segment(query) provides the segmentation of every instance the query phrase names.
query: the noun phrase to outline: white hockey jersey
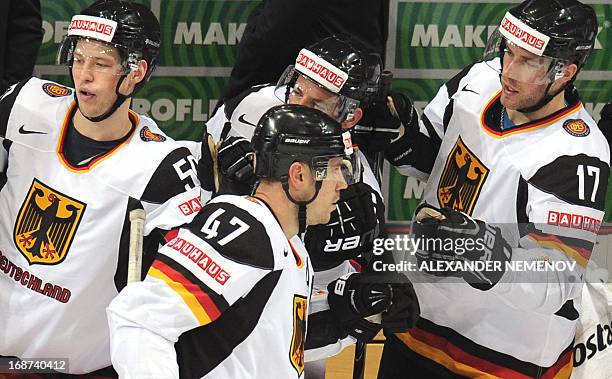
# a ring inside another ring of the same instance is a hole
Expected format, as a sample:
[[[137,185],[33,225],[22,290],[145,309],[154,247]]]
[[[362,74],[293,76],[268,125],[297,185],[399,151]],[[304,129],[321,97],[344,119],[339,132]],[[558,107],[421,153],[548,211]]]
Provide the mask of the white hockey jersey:
[[[454,373],[469,377],[534,378],[569,377],[572,367],[572,347],[580,304],[583,270],[588,262],[595,239],[595,233],[604,215],[604,200],[608,181],[610,156],[607,142],[575,93],[566,96],[567,106],[546,118],[504,130],[501,126],[502,106],[500,102],[501,87],[498,73],[485,63],[480,62],[466,68],[442,87],[424,111],[421,128],[435,138],[441,139],[440,147],[422,199],[433,206],[452,207],[481,220],[501,226],[505,237],[512,247],[512,261],[535,261],[539,260],[576,262],[577,269],[571,272],[560,272],[506,271],[500,283],[487,291],[476,290],[460,278],[449,278],[443,283],[425,274],[411,276],[421,306],[421,318],[416,327],[397,336],[413,351]],[[536,227],[522,229],[527,223]]]
[[[90,372],[110,365],[109,333],[105,310],[111,300],[126,283],[129,236],[129,210],[142,207],[146,212],[145,235],[150,235],[155,228],[168,229],[190,222],[201,207],[199,183],[195,173],[194,158],[189,151],[164,135],[152,120],[132,112],[128,115],[134,127],[130,137],[111,151],[91,160],[87,166],[74,167],[65,159],[62,142],[76,108],[71,89],[52,82],[33,78],[13,86],[0,101],[0,140],[8,150],[8,181],[0,190],[0,326],[0,355],[27,358],[69,358],[69,372],[77,374]]]
[[[217,141],[228,136],[240,136],[250,140],[253,134],[256,125],[263,114],[273,107],[284,103],[275,95],[275,85],[258,85],[227,101],[219,108],[207,123],[208,132],[212,135],[214,140]],[[313,297],[313,305],[310,309],[312,313],[329,311],[326,298],[327,284],[347,273],[357,271],[347,260],[334,267],[327,267],[321,271],[315,260],[315,279],[314,290],[317,295]],[[319,360],[336,354],[355,341],[353,337],[347,336],[346,338],[336,341],[331,338],[327,341],[321,341],[323,346],[308,348],[306,352],[306,361]],[[365,156],[361,151],[357,150],[363,167],[362,181],[379,195],[379,201],[383,202],[380,186]],[[343,236],[337,236],[335,240],[329,239],[329,245],[340,246]]]
[[[265,203],[253,197],[222,195],[210,201],[190,225],[180,229],[174,238],[160,250],[144,281],[128,285],[111,304],[108,310],[111,332],[113,364],[122,378],[303,378],[307,311],[312,285],[313,274],[309,258],[299,238],[287,239],[274,215]]]

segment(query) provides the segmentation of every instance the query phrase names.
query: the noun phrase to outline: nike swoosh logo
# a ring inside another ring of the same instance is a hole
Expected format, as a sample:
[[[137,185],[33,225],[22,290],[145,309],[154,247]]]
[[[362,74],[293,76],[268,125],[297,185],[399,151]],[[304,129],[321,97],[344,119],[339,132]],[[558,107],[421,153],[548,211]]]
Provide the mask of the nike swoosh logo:
[[[244,118],[245,114],[243,114],[239,116],[238,121],[239,121],[246,124],[256,127],[256,125],[248,121]]]
[[[20,134],[47,134],[46,132],[36,131],[31,130],[27,130],[23,127],[26,125],[22,125],[18,130]]]
[[[473,90],[469,89],[467,89],[467,84],[463,87],[462,91],[471,92],[479,95],[479,93]]]

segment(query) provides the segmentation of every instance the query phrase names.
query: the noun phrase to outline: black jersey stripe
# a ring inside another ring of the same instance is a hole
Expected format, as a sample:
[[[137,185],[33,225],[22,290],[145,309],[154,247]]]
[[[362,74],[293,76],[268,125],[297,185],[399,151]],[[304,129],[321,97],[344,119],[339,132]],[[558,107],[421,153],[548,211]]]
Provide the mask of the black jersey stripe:
[[[247,295],[236,302],[215,321],[182,334],[175,345],[180,378],[201,378],[212,370],[230,356],[235,348],[247,338],[256,327],[263,312],[264,307],[268,302],[281,276],[282,271],[275,271],[269,273],[257,283]],[[267,363],[263,360],[262,365]]]
[[[441,144],[441,139],[439,135],[437,133],[433,125],[429,119],[424,113],[421,117],[421,121],[422,120],[424,125],[427,130],[430,137],[438,146]]]
[[[11,114],[12,109],[17,97],[21,90],[30,79],[28,78],[18,83],[13,86],[8,88],[6,92],[2,96],[0,102],[0,137],[5,137],[7,130],[8,120]]]
[[[584,154],[579,154],[571,156],[567,155],[560,156],[550,163],[540,168],[527,182],[545,193],[549,193],[568,203],[592,208],[603,211],[605,207],[605,199],[610,169],[608,163],[603,161],[598,158]]]
[[[549,369],[548,367],[542,367],[535,364],[523,361],[509,355],[491,349],[476,343],[458,333],[450,328],[441,326],[423,318],[420,318],[416,327],[412,329],[408,332],[412,338],[429,345],[431,341],[435,341],[436,347],[445,346],[443,350],[448,353],[450,348],[454,347],[455,357],[461,357],[467,361],[461,363],[485,372],[491,369],[489,363],[502,370],[507,369],[507,373],[514,371],[519,375],[523,375],[529,377],[540,377],[541,374]],[[567,360],[567,353],[571,351],[571,344],[559,356],[558,362]],[[553,364],[551,369],[557,365]]]
[[[200,184],[193,180],[197,174],[194,165],[195,159],[191,158],[191,152],[186,147],[181,147],[172,151],[163,159],[150,179],[141,197],[143,201],[156,204],[162,204],[173,197],[186,191],[185,188],[193,188]],[[185,175],[181,179],[177,170],[187,174],[192,171],[193,175]]]
[[[270,270],[274,268],[274,255],[271,241],[264,225],[256,218],[246,210],[231,203],[225,202],[215,202],[206,204],[187,227],[193,234],[205,241],[224,257],[235,262],[253,267]],[[228,236],[235,235],[238,230],[240,232],[236,237],[228,241],[224,239]]]

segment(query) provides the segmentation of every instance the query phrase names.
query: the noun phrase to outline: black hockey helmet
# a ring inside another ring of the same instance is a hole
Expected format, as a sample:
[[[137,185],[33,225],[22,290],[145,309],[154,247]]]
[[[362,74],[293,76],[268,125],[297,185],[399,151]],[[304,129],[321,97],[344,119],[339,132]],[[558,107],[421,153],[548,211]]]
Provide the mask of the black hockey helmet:
[[[255,175],[260,178],[280,180],[287,176],[288,170],[292,163],[299,161],[307,164],[312,168],[317,181],[325,180],[331,173],[327,171],[328,163],[331,158],[338,157],[342,158],[344,166],[342,172],[344,180],[349,184],[359,179],[360,167],[353,148],[349,132],[343,132],[341,125],[321,111],[299,105],[286,104],[273,107],[265,112],[257,124],[251,142],[251,146],[255,153]]]
[[[79,38],[87,38],[104,42],[116,48],[123,59],[124,74],[130,71],[135,64],[141,59],[147,60],[148,68],[146,76],[142,83],[147,81],[156,66],[161,42],[161,31],[159,22],[151,10],[141,4],[120,0],[98,0],[79,14],[73,17],[69,26],[68,31],[58,50],[57,63],[61,64],[72,65],[74,49]]]
[[[153,13],[145,5],[122,0],[98,0],[79,14],[74,16],[71,21],[67,33],[59,47],[57,57],[57,64],[71,66],[75,63],[74,56],[78,40],[83,39],[102,42],[102,46],[109,46],[117,49],[121,60],[121,68],[112,73],[122,77],[118,82],[116,91],[118,98],[114,105],[104,114],[94,117],[86,117],[93,121],[100,121],[111,115],[124,102],[127,97],[131,96],[147,82],[156,66],[161,42],[161,30],[159,22]],[[118,89],[126,75],[137,68],[138,61],[142,59],[147,62],[147,71],[143,80],[135,86],[134,90],[131,94],[125,95],[119,93]],[[108,70],[108,68],[94,66],[93,70]]]
[[[332,64],[348,74],[346,81],[340,89],[339,93],[353,99],[360,101],[367,101],[376,90],[378,78],[372,78],[373,69],[376,64],[380,67],[381,61],[378,54],[366,54],[362,47],[358,42],[340,38],[335,36],[330,36],[308,47],[309,50],[321,58]],[[298,71],[312,75],[312,71],[300,70]],[[380,68],[378,70],[380,76]]]
[[[548,70],[543,79],[544,83],[552,82],[563,75],[564,67],[569,64],[576,64],[579,69],[583,67],[593,50],[598,29],[596,16],[592,7],[581,3],[576,0],[528,0],[509,10],[504,17],[499,27],[489,38],[485,52],[485,60],[490,60],[497,56],[503,59],[506,47],[510,44],[526,50],[542,58],[541,65],[547,65]],[[520,81],[532,82],[532,80],[521,77],[515,77]]]
[[[339,121],[352,117],[354,110],[358,107],[365,107],[377,92],[382,63],[380,56],[375,53],[367,53],[359,43],[344,37],[330,36],[300,51],[294,65],[289,65],[277,83],[277,96],[286,102],[299,74],[317,85],[338,96],[338,103],[334,104],[335,110],[333,117]],[[321,110],[329,114],[329,109],[322,108]]]
[[[550,38],[542,54],[544,56],[562,59],[576,64],[580,68],[585,64],[593,50],[598,29],[596,15],[592,7],[581,3],[575,0],[528,0],[513,8],[508,12],[536,30]]]
[[[343,180],[348,184],[358,181],[361,171],[359,160],[356,153],[353,149],[350,133],[342,130],[341,124],[319,110],[295,104],[286,104],[271,108],[261,117],[255,129],[251,142],[251,146],[255,153],[255,176],[261,179],[267,179],[281,182],[285,193],[289,200],[298,205],[298,211],[299,233],[303,232],[306,227],[306,206],[316,198],[324,180],[330,179]],[[307,164],[312,171],[315,182],[315,193],[310,200],[298,201],[293,198],[289,190],[288,177],[289,167],[295,162],[301,162]]]
[[[568,65],[576,64],[579,71],[585,64],[593,49],[598,29],[595,12],[591,7],[576,0],[527,0],[507,12],[502,20],[498,29],[490,36],[485,49],[484,58],[488,65],[507,77],[520,82],[535,84],[547,84],[544,96],[534,105],[517,110],[524,113],[534,112],[542,108],[560,93],[567,90],[572,90],[576,74],[567,82],[553,93],[549,92],[554,82],[564,76]],[[525,50],[534,55],[534,58],[518,60],[511,70],[504,71],[504,62],[507,52],[516,47]],[[499,56],[499,63],[495,58]]]

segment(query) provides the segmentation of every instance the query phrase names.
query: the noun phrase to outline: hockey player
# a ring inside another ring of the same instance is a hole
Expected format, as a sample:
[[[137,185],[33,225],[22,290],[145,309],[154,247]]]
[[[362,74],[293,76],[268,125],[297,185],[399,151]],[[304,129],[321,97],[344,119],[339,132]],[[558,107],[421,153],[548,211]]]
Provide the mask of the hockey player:
[[[252,179],[245,188],[236,188],[236,182],[247,181],[252,170],[249,160],[244,158],[249,156],[247,140],[252,136],[254,124],[264,112],[272,106],[284,103],[299,104],[321,110],[341,123],[344,129],[348,130],[358,123],[363,114],[363,109],[377,89],[380,72],[380,58],[375,54],[364,54],[352,41],[336,37],[328,37],[301,51],[294,64],[289,66],[276,86],[272,85],[255,86],[234,98],[227,100],[207,123],[207,128],[214,141],[225,140],[224,146],[219,149],[219,164],[222,175],[222,189],[229,182],[230,192],[240,191],[248,193],[252,184]],[[364,166],[363,181],[344,191],[339,207],[343,213],[334,212],[331,223],[328,227],[309,228],[305,236],[306,244],[311,252],[316,272],[346,264],[346,260],[357,256],[371,246],[371,240],[378,234],[384,220],[384,206],[379,186],[362,153],[358,151]],[[326,79],[311,70],[315,66],[329,73]],[[349,206],[344,202],[345,198],[350,202]],[[336,78],[334,83],[330,78]],[[344,226],[344,232],[339,231]]]
[[[284,102],[303,105],[321,110],[341,123],[343,129],[349,130],[362,118],[363,110],[377,90],[380,71],[380,58],[375,54],[365,54],[350,40],[330,36],[301,51],[294,64],[288,67],[276,86],[257,86],[224,103],[207,124],[214,141],[225,140],[218,153],[221,175],[235,191],[236,184],[249,178],[251,155],[245,140],[252,134],[255,121],[270,107]],[[306,359],[310,361],[322,359],[337,353],[357,339],[367,342],[384,326],[388,331],[406,329],[413,321],[418,313],[418,306],[411,285],[398,286],[387,303],[381,302],[367,294],[380,288],[369,283],[401,280],[392,275],[387,277],[365,274],[353,274],[347,282],[351,288],[342,301],[334,302],[330,311],[325,295],[315,297],[312,310],[316,312],[307,344]],[[371,253],[372,240],[379,235],[384,223],[384,206],[379,186],[362,153],[358,151],[364,166],[362,181],[351,185],[341,192],[340,200],[328,224],[308,227],[303,238],[312,260],[315,273],[314,288],[317,293],[324,293],[335,285],[338,278],[356,271],[348,259]],[[357,293],[360,298],[369,299],[379,305],[344,306],[346,301],[350,304],[349,293]],[[383,313],[382,322],[368,322],[364,318],[375,313]],[[205,173],[200,170],[202,182],[212,183]]]
[[[157,230],[169,229],[191,221],[200,207],[200,189],[194,165],[196,160],[188,151],[164,135],[153,121],[130,110],[131,96],[145,84],[155,67],[160,46],[160,26],[154,15],[145,6],[117,0],[98,1],[73,18],[59,50],[58,63],[68,66],[74,89],[49,81],[32,78],[13,85],[0,101],[0,140],[8,158],[7,181],[0,194],[0,355],[24,358],[67,358],[67,365],[58,368],[74,374],[116,375],[110,366],[109,332],[105,309],[126,282],[129,235],[129,211],[142,207],[146,213],[144,233],[157,250]]]
[[[581,102],[573,82],[592,52],[598,28],[595,13],[591,7],[574,0],[528,0],[509,10],[489,40],[484,61],[471,64],[443,86],[425,109],[419,128],[408,131],[415,138],[406,140],[388,155],[399,164],[401,169],[421,171],[428,180],[413,228],[417,236],[450,240],[457,243],[470,239],[487,242],[466,251],[434,245],[417,253],[417,262],[426,264],[423,274],[412,277],[421,306],[421,318],[409,332],[387,336],[378,378],[420,377],[427,378],[487,377],[516,378],[569,378],[573,365],[572,354],[576,323],[579,313],[584,268],[589,260],[598,227],[604,215],[604,202],[609,174],[610,155],[607,141]],[[433,165],[408,151],[420,139],[429,139],[438,149],[424,157],[437,156],[430,172],[417,169]],[[575,269],[538,272],[513,268],[513,262],[563,263]],[[486,269],[433,271],[431,263],[489,263]]]
[[[298,235],[308,225],[327,223],[343,188],[357,179],[360,172],[348,132],[343,133],[340,124],[320,111],[297,105],[279,105],[268,110],[257,124],[252,141],[256,159],[255,174],[260,180],[254,196],[221,195],[206,204],[191,224],[179,229],[172,240],[160,249],[144,281],[128,286],[111,304],[108,311],[111,334],[111,353],[114,366],[122,377],[137,378],[163,377],[168,378],[303,378],[304,346],[313,272],[309,257]]]

